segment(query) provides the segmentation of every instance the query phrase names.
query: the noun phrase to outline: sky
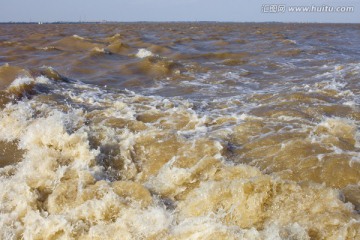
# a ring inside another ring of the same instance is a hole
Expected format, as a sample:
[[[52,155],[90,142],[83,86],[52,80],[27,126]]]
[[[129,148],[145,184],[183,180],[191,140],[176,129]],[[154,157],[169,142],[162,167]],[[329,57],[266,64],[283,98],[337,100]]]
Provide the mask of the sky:
[[[214,21],[237,22],[266,22],[270,21],[283,22],[327,22],[350,23],[360,23],[360,0],[247,0],[249,1],[241,0],[0,0],[0,22],[19,21],[34,22],[75,21],[119,21],[123,22],[146,21]],[[353,7],[353,12],[329,12],[329,7]],[[294,12],[294,6],[299,7],[318,7],[316,12]]]

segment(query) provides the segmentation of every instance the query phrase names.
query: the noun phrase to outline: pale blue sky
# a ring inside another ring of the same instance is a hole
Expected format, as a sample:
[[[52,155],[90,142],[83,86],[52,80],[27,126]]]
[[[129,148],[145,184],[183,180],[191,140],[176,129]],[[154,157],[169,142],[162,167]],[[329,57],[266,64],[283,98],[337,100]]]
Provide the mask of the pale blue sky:
[[[237,0],[0,0],[0,22],[15,21],[80,21],[99,21],[103,20],[114,21],[224,21],[247,22],[279,21],[292,22],[351,22],[360,23],[360,0],[251,0],[247,1]],[[324,5],[333,6],[354,6],[354,13],[291,13],[287,11],[284,13],[262,13],[262,6],[269,3],[284,4],[288,7],[291,6],[320,6]]]

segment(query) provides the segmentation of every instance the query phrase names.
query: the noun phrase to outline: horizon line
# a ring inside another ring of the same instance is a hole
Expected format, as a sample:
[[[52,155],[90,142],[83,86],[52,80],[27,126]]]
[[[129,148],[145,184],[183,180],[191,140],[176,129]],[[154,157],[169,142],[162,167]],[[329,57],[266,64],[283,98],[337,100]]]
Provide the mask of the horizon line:
[[[193,21],[195,20],[187,21],[115,21],[103,20],[100,20],[96,21],[6,21],[0,22],[0,24],[35,24],[39,25],[44,24],[101,24],[124,23],[245,23],[243,24],[252,23],[258,23],[260,24],[271,23],[290,24],[288,23],[299,24],[360,24],[360,22],[317,22],[311,21],[307,22],[293,21],[248,21],[250,22],[244,21],[217,21],[205,20]]]

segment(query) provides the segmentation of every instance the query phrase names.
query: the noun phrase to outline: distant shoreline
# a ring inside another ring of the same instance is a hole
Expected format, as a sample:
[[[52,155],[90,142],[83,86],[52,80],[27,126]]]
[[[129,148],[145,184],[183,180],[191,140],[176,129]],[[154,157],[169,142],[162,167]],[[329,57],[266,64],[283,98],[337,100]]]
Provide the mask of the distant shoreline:
[[[16,25],[17,24],[41,25],[45,25],[66,24],[156,24],[169,24],[184,23],[203,24],[207,24],[211,23],[216,24],[333,24],[342,25],[346,24],[356,25],[360,24],[360,23],[345,23],[317,22],[278,22],[274,21],[268,22],[229,22],[223,21],[225,22],[219,21],[128,21],[130,22],[122,21],[101,21],[79,22],[66,21],[46,22],[15,22],[11,21],[9,22],[0,22],[1,25],[12,24]]]

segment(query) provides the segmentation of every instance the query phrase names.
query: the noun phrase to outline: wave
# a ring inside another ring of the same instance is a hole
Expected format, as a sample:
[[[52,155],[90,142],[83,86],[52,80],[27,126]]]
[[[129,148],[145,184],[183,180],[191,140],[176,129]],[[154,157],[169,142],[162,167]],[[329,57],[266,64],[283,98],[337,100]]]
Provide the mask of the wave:
[[[56,81],[56,73],[53,78],[40,76],[30,79],[36,89],[44,84],[47,90],[8,104],[0,113],[0,139],[11,148],[17,147],[18,157],[0,170],[1,187],[1,237],[88,239],[101,236],[111,239],[119,235],[126,239],[159,237],[173,239],[206,238],[232,238],[265,239],[271,236],[287,237],[292,236],[296,239],[303,239],[335,237],[340,238],[355,238],[360,225],[359,217],[351,203],[345,203],[342,193],[330,186],[340,187],[355,181],[350,172],[358,168],[342,168],[348,174],[338,177],[345,181],[341,184],[320,184],[298,181],[290,172],[298,173],[301,179],[313,180],[312,176],[327,177],[326,172],[312,174],[313,168],[318,169],[318,163],[311,163],[311,158],[301,159],[305,152],[313,151],[315,157],[323,147],[338,143],[338,148],[347,149],[340,144],[348,144],[354,148],[357,130],[352,123],[337,119],[328,119],[313,127],[313,133],[302,131],[288,139],[282,132],[255,140],[251,138],[267,131],[267,126],[256,118],[243,116],[244,123],[233,125],[230,135],[226,134],[227,128],[220,127],[227,122],[210,120],[216,116],[201,115],[193,105],[184,100],[141,95],[126,91],[121,92],[104,90],[98,87],[77,82]],[[243,151],[241,159],[258,159],[262,156],[263,162],[257,161],[256,165],[269,163],[264,157],[271,157],[273,151],[280,151],[272,164],[267,165],[274,173],[281,162],[288,165],[282,173],[269,175],[247,162],[230,161],[233,151]],[[324,154],[320,163],[329,164],[329,179],[334,178],[332,167],[347,166],[329,158]],[[18,77],[11,85],[18,86],[25,83]],[[326,145],[313,146],[315,140]],[[283,137],[289,140],[284,146]],[[300,173],[298,166],[305,166]]]

